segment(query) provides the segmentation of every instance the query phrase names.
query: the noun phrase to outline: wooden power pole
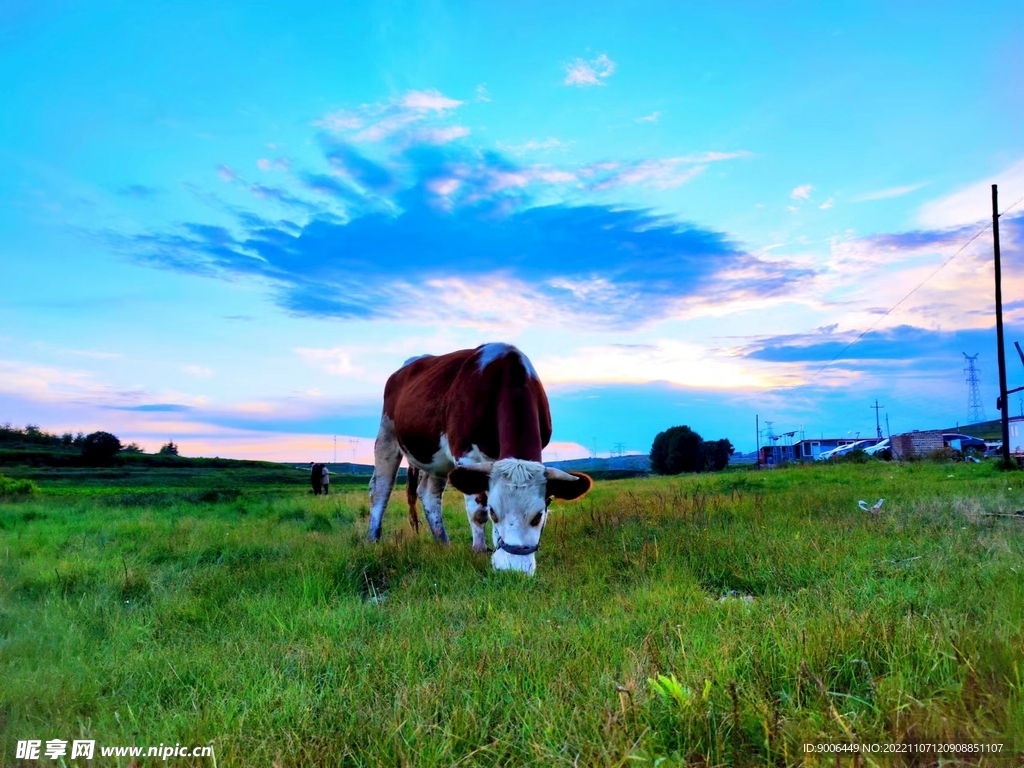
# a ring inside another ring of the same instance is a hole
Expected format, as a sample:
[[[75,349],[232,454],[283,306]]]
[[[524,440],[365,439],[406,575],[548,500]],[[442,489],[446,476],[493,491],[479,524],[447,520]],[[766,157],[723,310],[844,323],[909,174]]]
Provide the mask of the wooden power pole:
[[[1010,454],[1008,412],[1008,398],[1007,393],[1002,310],[1001,275],[998,199],[997,185],[992,183],[992,208],[994,247],[995,300],[1000,397],[999,402],[1001,415],[1002,447],[1003,461],[1007,466],[1010,462]]]

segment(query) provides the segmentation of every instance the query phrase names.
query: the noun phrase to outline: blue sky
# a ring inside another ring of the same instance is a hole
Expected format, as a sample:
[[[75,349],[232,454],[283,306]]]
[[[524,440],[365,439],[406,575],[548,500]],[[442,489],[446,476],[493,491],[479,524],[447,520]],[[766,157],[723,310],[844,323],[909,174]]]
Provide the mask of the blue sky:
[[[900,304],[988,220],[990,183],[998,183],[1004,208],[1024,195],[1024,16],[1018,4],[767,4],[373,3],[361,8],[327,3],[78,3],[17,0],[0,5],[0,73],[5,85],[0,121],[0,420],[58,431],[107,429],[152,451],[171,438],[187,453],[299,460],[333,458],[365,458],[375,432],[384,380],[406,357],[502,340],[518,344],[533,360],[551,397],[558,459],[615,446],[646,452],[656,432],[680,423],[752,451],[755,413],[779,430],[838,436],[873,433],[876,397],[896,430],[949,426],[967,418],[962,352],[978,353],[985,409],[995,417],[996,357],[992,308],[991,235],[987,232]],[[1008,340],[1024,337],[1023,202],[1001,220]],[[1010,354],[1010,387],[1024,383],[1024,371]]]

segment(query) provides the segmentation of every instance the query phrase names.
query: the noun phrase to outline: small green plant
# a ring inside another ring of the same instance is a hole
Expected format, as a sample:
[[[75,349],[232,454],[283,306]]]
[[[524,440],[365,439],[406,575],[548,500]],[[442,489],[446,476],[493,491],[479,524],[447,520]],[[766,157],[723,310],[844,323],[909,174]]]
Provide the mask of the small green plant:
[[[326,533],[330,532],[332,530],[333,526],[329,519],[323,514],[317,513],[310,518],[306,525],[306,530],[311,532]]]
[[[38,485],[34,482],[30,480],[18,480],[12,479],[0,474],[0,497],[25,497],[34,495],[38,493],[39,489]]]

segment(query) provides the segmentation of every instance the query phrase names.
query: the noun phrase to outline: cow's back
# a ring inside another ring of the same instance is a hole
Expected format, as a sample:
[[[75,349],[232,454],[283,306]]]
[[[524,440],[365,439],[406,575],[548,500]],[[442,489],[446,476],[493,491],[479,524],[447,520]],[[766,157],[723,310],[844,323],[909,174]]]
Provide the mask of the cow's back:
[[[539,461],[541,449],[548,444],[551,434],[551,418],[546,394],[529,361],[516,349],[508,345],[494,344],[437,356],[425,356],[410,361],[387,380],[384,395],[384,415],[392,420],[396,436],[404,449],[422,464],[429,464],[439,449],[442,433],[448,439],[450,453],[458,458],[469,454],[473,448],[492,458],[514,457]]]

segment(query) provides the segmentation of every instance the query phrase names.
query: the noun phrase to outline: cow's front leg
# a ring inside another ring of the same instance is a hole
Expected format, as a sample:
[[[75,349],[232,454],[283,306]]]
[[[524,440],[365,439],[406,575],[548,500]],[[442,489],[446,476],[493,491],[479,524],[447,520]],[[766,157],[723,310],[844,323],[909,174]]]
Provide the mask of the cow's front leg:
[[[487,493],[465,494],[467,515],[471,529],[473,538],[472,551],[479,553],[488,551],[486,543],[485,528],[488,512]]]
[[[371,505],[369,531],[369,540],[378,541],[381,535],[382,518],[391,494],[402,457],[401,450],[394,432],[392,419],[385,415],[382,419],[378,435],[374,445],[375,463],[374,472],[370,482],[370,495]]]
[[[449,538],[443,525],[442,510],[442,495],[447,483],[447,477],[436,477],[426,472],[421,472],[419,484],[419,496],[422,502],[427,520],[435,540],[444,544],[449,544]]]

